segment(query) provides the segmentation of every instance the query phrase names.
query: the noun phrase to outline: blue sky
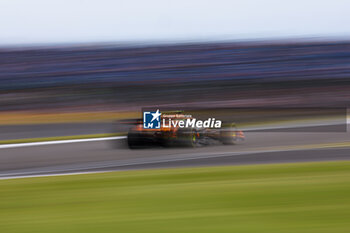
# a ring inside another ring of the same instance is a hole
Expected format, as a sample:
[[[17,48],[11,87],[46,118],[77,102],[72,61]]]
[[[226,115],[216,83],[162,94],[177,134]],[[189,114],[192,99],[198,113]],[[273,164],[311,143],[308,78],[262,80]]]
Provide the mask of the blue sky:
[[[90,0],[0,0],[0,45],[13,44],[56,43],[102,42],[168,41],[245,39],[280,38],[290,37],[337,36],[342,37],[350,35],[350,0],[295,0],[291,1],[275,0],[177,0],[173,1],[159,0],[98,0],[94,1]]]

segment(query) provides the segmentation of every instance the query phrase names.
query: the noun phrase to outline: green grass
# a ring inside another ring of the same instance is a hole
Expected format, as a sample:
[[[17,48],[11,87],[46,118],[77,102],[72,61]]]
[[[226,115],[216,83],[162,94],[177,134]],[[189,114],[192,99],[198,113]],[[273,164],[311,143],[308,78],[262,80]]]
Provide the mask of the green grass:
[[[75,232],[119,232],[123,233],[130,232],[136,233],[141,232],[157,233],[172,232],[216,232],[263,233],[286,232],[321,233],[350,232],[350,162],[325,162],[323,163],[309,163],[243,166],[134,171],[68,176],[18,179],[0,181],[0,233],[15,232]]]

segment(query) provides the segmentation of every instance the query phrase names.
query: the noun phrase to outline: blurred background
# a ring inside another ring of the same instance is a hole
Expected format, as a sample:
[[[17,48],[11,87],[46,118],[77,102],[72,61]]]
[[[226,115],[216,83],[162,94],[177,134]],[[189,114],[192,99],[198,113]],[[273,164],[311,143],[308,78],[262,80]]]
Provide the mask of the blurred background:
[[[0,0],[0,210],[0,232],[116,232],[203,232],[348,232],[350,227],[349,171],[350,147],[348,128],[348,110],[350,103],[350,0],[297,0],[291,1],[269,0],[179,0],[175,1],[155,0],[142,1],[138,0]],[[236,121],[247,137],[243,144],[227,146],[218,145],[196,148],[154,148],[131,150],[126,147],[126,133],[129,127],[119,123],[140,117],[142,108],[166,110],[185,110],[199,118],[214,117],[231,123]],[[182,169],[156,170],[148,171],[144,169],[186,167]],[[96,173],[106,173],[62,177],[57,175]],[[325,163],[279,164],[295,162],[315,162],[332,161]],[[219,165],[261,164],[250,166],[219,166]],[[113,172],[117,170],[141,170],[143,171]],[[28,178],[48,175],[54,177]]]
[[[45,111],[82,110],[86,111],[103,110],[135,111],[144,106],[174,104],[181,106],[195,105],[236,107],[253,106],[309,106],[346,106],[349,102],[350,41],[325,41],[305,42],[290,41],[257,42],[193,43],[170,45],[105,45],[33,47],[19,49],[9,48],[1,48],[0,85],[0,103],[1,111],[15,111],[36,110]]]
[[[39,1],[3,0],[0,4],[0,114],[9,116],[13,113],[27,113],[96,112],[134,112],[145,106],[156,105],[229,107],[282,106],[347,107],[349,102],[350,43],[347,39],[350,33],[347,1],[303,1],[283,2],[271,0],[263,1],[184,1],[170,2],[153,0],[145,2],[139,1]],[[21,123],[17,118],[7,119],[0,117],[0,124]],[[34,117],[27,114],[22,116],[22,122],[28,122]]]

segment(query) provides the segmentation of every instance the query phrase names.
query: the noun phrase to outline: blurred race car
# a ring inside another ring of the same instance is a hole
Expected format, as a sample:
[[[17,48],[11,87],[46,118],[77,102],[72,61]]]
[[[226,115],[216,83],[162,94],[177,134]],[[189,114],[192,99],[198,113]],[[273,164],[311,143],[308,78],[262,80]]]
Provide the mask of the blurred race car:
[[[129,130],[127,137],[127,141],[129,148],[133,149],[136,148],[140,148],[153,145],[158,145],[166,147],[176,146],[193,147],[197,147],[212,144],[216,142],[220,142],[226,145],[232,145],[244,141],[245,137],[243,132],[237,129],[234,123],[223,124],[222,128],[216,129],[217,128],[193,127],[179,127],[181,121],[185,121],[190,118],[187,115],[175,113],[177,114],[167,114],[171,117],[171,121],[176,123],[175,124],[163,125],[158,129],[150,129],[144,128],[143,121],[142,119],[135,120],[133,125]],[[165,115],[161,117],[164,119]]]

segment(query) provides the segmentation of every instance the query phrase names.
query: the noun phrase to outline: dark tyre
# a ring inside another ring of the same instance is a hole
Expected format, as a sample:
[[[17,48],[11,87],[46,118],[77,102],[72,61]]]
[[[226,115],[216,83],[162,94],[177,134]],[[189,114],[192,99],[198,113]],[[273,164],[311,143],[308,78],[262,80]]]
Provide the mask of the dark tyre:
[[[171,147],[172,147],[174,143],[173,142],[170,138],[166,137],[165,137],[160,140],[160,144],[161,146],[166,148]]]
[[[191,147],[197,147],[201,144],[199,144],[200,140],[200,136],[198,132],[196,130],[192,129],[188,129],[180,128],[178,131],[177,135],[178,141],[180,146]]]
[[[237,143],[238,139],[238,134],[239,132],[236,127],[235,124],[230,124],[229,126],[225,128],[220,131],[220,141],[225,145],[233,145]]]
[[[127,141],[128,145],[130,149],[135,149],[145,147],[146,144],[145,141],[140,133],[136,131],[132,131],[132,130],[128,132]]]

